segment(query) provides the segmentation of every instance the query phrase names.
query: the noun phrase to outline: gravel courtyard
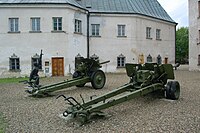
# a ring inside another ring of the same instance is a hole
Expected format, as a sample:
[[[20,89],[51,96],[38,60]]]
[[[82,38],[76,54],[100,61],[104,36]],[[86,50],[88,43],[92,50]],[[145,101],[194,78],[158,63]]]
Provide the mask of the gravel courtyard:
[[[185,70],[175,70],[176,81],[177,79],[181,86],[181,92],[180,99],[176,101],[168,100],[161,98],[157,98],[150,95],[134,99],[113,107],[103,110],[108,116],[104,118],[95,120],[80,127],[76,121],[66,121],[59,116],[65,109],[67,105],[62,98],[56,99],[59,94],[63,94],[67,96],[73,96],[81,102],[80,93],[85,100],[88,100],[91,95],[101,95],[122,85],[129,82],[129,78],[124,74],[106,74],[107,80],[105,87],[100,90],[96,90],[92,89],[90,84],[86,84],[86,86],[82,88],[73,87],[60,91],[54,92],[52,97],[38,98],[30,97],[24,90],[25,85],[20,83],[0,84],[0,112],[3,116],[7,124],[6,133],[79,133],[126,133],[124,132],[133,133],[137,132],[140,133],[156,133],[160,132],[171,133],[200,133],[200,72],[190,72]],[[54,77],[52,78],[45,78],[41,79],[41,84],[48,84],[66,79],[66,77]]]

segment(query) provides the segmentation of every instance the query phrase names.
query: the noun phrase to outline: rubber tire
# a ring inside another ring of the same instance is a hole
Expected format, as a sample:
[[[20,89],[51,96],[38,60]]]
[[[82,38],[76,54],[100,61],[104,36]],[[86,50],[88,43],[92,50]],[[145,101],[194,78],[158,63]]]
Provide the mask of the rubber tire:
[[[96,89],[102,89],[104,86],[106,81],[106,77],[103,71],[102,70],[98,70],[94,72],[93,71],[91,78],[91,83],[93,88]]]
[[[166,98],[169,99],[174,100],[178,100],[180,95],[180,85],[178,81],[169,81],[166,86]]]
[[[80,77],[81,79],[81,72],[77,71],[76,70],[73,74],[73,80],[75,78],[79,78]],[[83,86],[87,83],[83,83],[85,84],[76,85],[76,87],[85,87]]]

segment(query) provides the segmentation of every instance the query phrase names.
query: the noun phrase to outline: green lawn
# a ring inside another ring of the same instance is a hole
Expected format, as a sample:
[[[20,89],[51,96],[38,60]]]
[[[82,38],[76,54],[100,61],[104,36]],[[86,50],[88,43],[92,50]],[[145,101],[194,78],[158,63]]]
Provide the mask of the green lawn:
[[[19,78],[0,78],[0,83],[14,83],[25,80],[28,80],[28,77],[23,78],[25,77],[21,78],[23,77]]]
[[[3,115],[0,111],[0,133],[5,133],[5,129],[7,125],[7,124],[4,119],[3,116]]]

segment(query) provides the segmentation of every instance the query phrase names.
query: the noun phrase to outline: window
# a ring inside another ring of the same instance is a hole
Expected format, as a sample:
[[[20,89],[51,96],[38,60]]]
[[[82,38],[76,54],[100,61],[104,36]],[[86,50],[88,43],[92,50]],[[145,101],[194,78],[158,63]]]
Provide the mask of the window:
[[[198,1],[198,6],[199,16],[200,18],[200,1]]]
[[[162,64],[162,58],[159,54],[157,57],[157,64]]]
[[[12,71],[19,71],[20,69],[20,61],[19,57],[17,57],[14,53],[9,59],[9,69]]]
[[[117,67],[125,67],[125,56],[122,54],[120,54],[117,58]]]
[[[62,31],[62,18],[60,17],[53,17],[53,30],[56,31]]]
[[[36,32],[40,31],[40,18],[31,18],[31,27],[32,29],[31,30],[35,32]]]
[[[10,30],[9,28],[10,32],[19,32],[19,18],[9,18],[9,22],[10,28],[9,26]]]
[[[147,39],[151,39],[151,27],[146,27],[146,37]]]
[[[118,36],[121,36],[119,37],[124,36],[125,36],[125,25],[118,25]]]
[[[82,32],[81,28],[83,27],[81,26],[82,24],[81,20],[79,20],[75,19],[75,33],[81,33]]]
[[[147,57],[147,62],[150,63],[152,62],[152,56],[149,54]]]
[[[92,26],[92,36],[99,36],[100,34],[99,33],[100,29],[99,31],[100,25],[101,24],[94,24],[90,25]]]
[[[200,55],[198,55],[198,65],[200,65]]]
[[[42,70],[42,59],[41,61],[40,56],[36,53],[32,58],[31,60],[32,68],[33,69],[35,63],[38,64],[39,64],[39,69]]]
[[[95,54],[94,54],[89,58],[94,60],[96,61],[99,61],[99,57]]]
[[[156,40],[161,40],[160,35],[161,34],[161,30],[160,29],[156,29]]]

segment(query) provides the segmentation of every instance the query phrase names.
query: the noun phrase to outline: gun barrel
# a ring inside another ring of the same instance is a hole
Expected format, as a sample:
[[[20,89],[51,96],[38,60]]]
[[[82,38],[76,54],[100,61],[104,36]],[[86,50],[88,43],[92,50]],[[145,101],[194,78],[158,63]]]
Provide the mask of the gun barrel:
[[[99,63],[101,66],[101,64],[105,64],[110,62],[110,60],[106,61]]]

